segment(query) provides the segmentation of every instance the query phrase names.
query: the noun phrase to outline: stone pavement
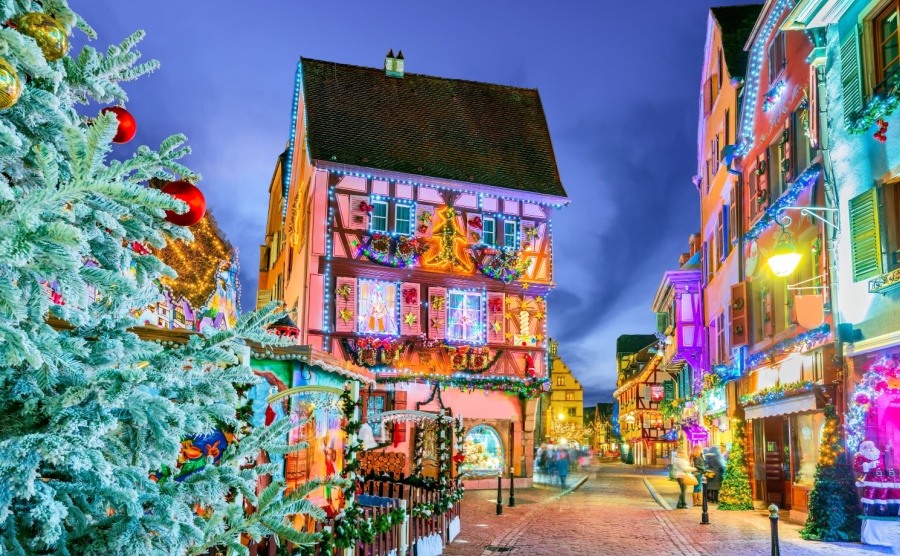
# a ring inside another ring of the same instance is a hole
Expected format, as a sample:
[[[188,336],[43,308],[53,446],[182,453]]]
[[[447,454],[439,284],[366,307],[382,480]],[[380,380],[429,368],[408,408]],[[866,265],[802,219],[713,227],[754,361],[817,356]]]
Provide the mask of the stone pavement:
[[[495,492],[467,492],[463,501],[461,534],[444,551],[448,555],[496,556],[504,553],[526,556],[562,555],[587,556],[611,554],[617,556],[638,555],[642,556],[699,555],[759,556],[770,554],[769,521],[765,512],[730,512],[710,510],[710,525],[700,525],[700,509],[666,510],[653,500],[638,469],[620,464],[605,464],[594,468],[586,483],[580,489],[567,493],[536,488],[517,492],[515,509],[505,505],[508,492],[504,493],[503,516],[495,515]],[[802,556],[822,554],[839,554],[846,556],[893,554],[890,549],[847,543],[820,543],[801,540],[798,533],[801,526],[784,521],[780,525],[781,554],[785,556]]]

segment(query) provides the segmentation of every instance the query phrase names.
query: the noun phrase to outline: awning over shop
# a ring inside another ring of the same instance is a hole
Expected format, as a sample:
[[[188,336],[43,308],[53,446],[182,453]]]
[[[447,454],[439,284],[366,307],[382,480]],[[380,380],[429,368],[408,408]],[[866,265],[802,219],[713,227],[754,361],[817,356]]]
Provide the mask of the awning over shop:
[[[760,419],[768,417],[813,411],[821,408],[817,403],[817,397],[813,391],[805,394],[760,405],[745,408],[745,417],[747,420],[754,419]]]

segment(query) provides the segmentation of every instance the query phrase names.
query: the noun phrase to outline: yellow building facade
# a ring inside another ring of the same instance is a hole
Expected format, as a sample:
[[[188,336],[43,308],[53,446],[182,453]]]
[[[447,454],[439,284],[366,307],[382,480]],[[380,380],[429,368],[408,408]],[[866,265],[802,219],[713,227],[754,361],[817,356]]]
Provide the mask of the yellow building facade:
[[[571,442],[583,443],[587,440],[582,438],[584,427],[583,421],[584,417],[584,398],[583,387],[566,364],[562,361],[557,352],[558,342],[551,341],[550,348],[550,383],[549,402],[544,413],[545,435],[545,441],[554,443]]]

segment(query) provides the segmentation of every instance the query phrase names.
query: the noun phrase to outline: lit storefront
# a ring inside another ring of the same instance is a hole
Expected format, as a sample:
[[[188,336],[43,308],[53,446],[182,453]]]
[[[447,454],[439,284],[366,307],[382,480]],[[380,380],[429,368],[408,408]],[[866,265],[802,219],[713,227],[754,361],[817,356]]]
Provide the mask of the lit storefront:
[[[828,400],[823,386],[822,363],[825,349],[815,350],[805,354],[795,353],[789,355],[777,364],[758,368],[748,378],[752,393],[741,396],[740,402],[743,407],[753,448],[750,458],[753,469],[753,482],[754,498],[802,514],[808,512],[809,495],[813,485],[820,441],[825,420],[823,410]]]
[[[468,476],[494,476],[503,473],[505,460],[503,444],[499,434],[494,428],[486,425],[480,425],[472,428],[465,436],[464,445],[465,460],[460,467],[460,472]]]

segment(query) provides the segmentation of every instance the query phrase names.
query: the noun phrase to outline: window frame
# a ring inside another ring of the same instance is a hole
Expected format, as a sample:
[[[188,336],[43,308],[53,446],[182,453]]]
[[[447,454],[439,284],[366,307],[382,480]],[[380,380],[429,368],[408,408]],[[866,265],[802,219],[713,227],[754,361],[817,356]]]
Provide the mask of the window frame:
[[[369,228],[371,232],[376,233],[385,234],[389,233],[390,226],[389,225],[389,204],[387,201],[377,200],[371,200],[370,204],[371,204],[373,208],[372,213],[369,219]],[[383,218],[384,220],[384,229],[375,228],[375,221],[383,217],[380,216],[376,216],[376,207],[383,206],[385,212]]]
[[[568,410],[568,416],[571,417],[577,417],[577,408],[575,407],[569,407]]]
[[[518,221],[514,219],[508,219],[503,221],[504,225],[503,236],[503,247],[511,249],[519,249],[518,232]],[[507,227],[511,224],[513,226],[512,233],[512,245],[510,245],[508,241],[510,237]]]
[[[481,291],[470,291],[455,289],[449,289],[447,292],[447,307],[446,336],[448,341],[453,342],[476,344],[484,343],[486,331],[486,313],[484,305],[485,301],[486,293]],[[478,318],[476,324],[472,325],[462,324],[451,324],[451,316],[454,312],[465,311],[465,307],[468,306],[469,297],[478,297]],[[454,296],[461,296],[462,300],[460,307],[454,308],[453,303]],[[461,326],[461,334],[459,338],[454,335],[454,326]],[[470,328],[475,328],[477,337],[471,339],[469,334]]]
[[[900,0],[890,0],[890,2],[884,6],[872,20],[873,30],[874,68],[876,85],[873,90],[879,90],[885,82],[900,71]],[[897,28],[893,34],[897,37],[898,43],[898,55],[893,61],[898,61],[898,65],[894,69],[890,75],[885,75],[885,62],[883,58],[883,48],[886,41],[882,34],[883,32],[881,22],[889,16],[889,11],[898,17]]]
[[[769,45],[767,52],[767,69],[769,81],[768,82],[769,87],[774,86],[781,77],[785,70],[786,66],[786,33],[780,30]],[[780,53],[780,59],[775,59],[774,62],[780,62],[780,67],[773,74],[772,67],[773,58],[777,58]]]
[[[496,245],[496,219],[493,217],[482,216],[482,232],[481,243],[485,245],[489,245],[493,246]],[[488,233],[488,222],[490,222],[490,241],[488,241],[489,234]]]
[[[571,391],[567,391],[566,393],[565,391],[565,401],[575,401],[575,392]]]
[[[396,201],[394,209],[394,233],[403,236],[411,236],[415,234],[415,207],[413,204],[397,202]],[[405,209],[409,211],[407,218],[401,219],[398,213],[401,208]],[[399,222],[405,221],[409,231],[403,232],[399,231]]]
[[[556,386],[565,386],[565,377],[559,376],[561,377],[557,377],[556,384]]]

